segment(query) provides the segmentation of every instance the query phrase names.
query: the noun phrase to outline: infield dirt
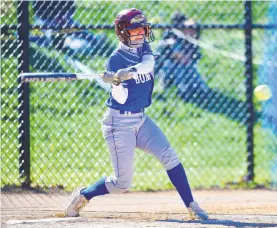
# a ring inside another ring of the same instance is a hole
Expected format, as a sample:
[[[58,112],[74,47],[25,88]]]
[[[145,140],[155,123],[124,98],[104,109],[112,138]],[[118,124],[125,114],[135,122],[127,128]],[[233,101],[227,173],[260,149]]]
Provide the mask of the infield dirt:
[[[187,220],[187,211],[178,195],[175,191],[157,192],[132,192],[119,195],[110,195],[98,197],[90,201],[90,202],[81,213],[81,217],[72,219],[65,218],[64,213],[65,208],[70,199],[70,194],[66,193],[50,193],[52,194],[26,192],[22,193],[2,192],[1,197],[1,227],[23,228],[52,227],[58,228],[61,227],[75,228],[102,227],[128,228],[135,227],[186,227],[277,227],[277,191],[265,190],[203,190],[199,191],[193,191],[194,197],[205,210],[209,212],[210,216],[210,220],[206,221],[191,221]]]

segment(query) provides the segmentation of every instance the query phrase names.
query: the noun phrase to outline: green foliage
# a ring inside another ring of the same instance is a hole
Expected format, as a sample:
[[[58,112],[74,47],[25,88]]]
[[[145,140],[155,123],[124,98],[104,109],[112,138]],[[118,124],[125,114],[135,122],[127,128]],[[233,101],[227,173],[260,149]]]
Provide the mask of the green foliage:
[[[105,110],[104,103],[109,94],[96,86],[95,82],[76,81],[68,83],[64,82],[56,83],[34,83],[30,84],[31,158],[31,178],[34,185],[43,187],[62,186],[68,191],[77,186],[93,182],[102,176],[110,175],[113,171],[109,158],[109,154],[101,133],[101,118]],[[226,187],[228,183],[239,182],[246,173],[247,168],[246,153],[247,142],[245,125],[221,114],[213,113],[189,103],[185,103],[177,95],[173,88],[168,93],[171,97],[165,101],[156,99],[158,89],[154,91],[153,105],[147,110],[147,114],[158,124],[168,138],[185,167],[192,187]],[[193,2],[151,1],[151,9],[158,11],[157,16],[149,13],[149,2],[123,1],[119,3],[115,1],[101,1],[101,11],[99,5],[89,1],[83,2],[77,0],[77,11],[74,17],[84,24],[112,24],[115,16],[119,10],[129,7],[137,7],[143,10],[150,20],[160,23],[170,23],[171,13],[179,9],[189,15],[195,16],[195,20],[199,22],[232,24],[243,22],[243,1],[230,2],[214,1]],[[12,184],[20,184],[18,177],[18,128],[17,59],[17,54],[13,57],[8,55],[1,59],[1,67],[3,78],[1,84],[2,92],[1,139],[2,173],[1,186]],[[201,49],[202,57],[199,67],[199,71],[210,87],[241,100],[245,100],[244,71],[244,62],[225,57],[208,49]],[[136,151],[136,170],[132,189],[140,190],[172,189],[171,185],[162,166],[153,156],[140,151]],[[271,179],[269,166],[274,157],[274,143],[277,139],[269,130],[264,129],[258,121],[255,127],[255,166],[257,183],[266,183]],[[244,56],[244,33],[240,30],[208,30],[201,33],[201,40],[220,50],[224,50]],[[44,64],[53,70],[65,70],[69,72],[75,70],[65,61],[65,55],[54,49],[42,48],[37,45],[31,44],[31,54],[41,61],[36,63],[39,67]],[[253,2],[253,13],[256,23],[266,23],[266,17],[265,13],[269,2]],[[83,63],[99,73],[104,69],[106,58],[100,57],[87,58],[81,56]],[[15,3],[8,3],[14,7],[9,7],[2,21],[9,24],[16,22]],[[154,30],[157,41],[153,44],[154,50],[162,34],[162,30]],[[261,58],[263,51],[257,45],[253,45],[257,58]],[[263,35],[254,31],[254,42],[258,43]],[[117,42],[113,31],[105,31],[109,38]],[[255,64],[254,69],[256,79],[259,66]],[[255,103],[256,108],[260,108],[260,103]],[[200,14],[195,14],[200,10],[206,13]],[[52,66],[48,60],[54,60]],[[33,66],[31,70],[38,69]],[[164,9],[162,14],[160,9]]]

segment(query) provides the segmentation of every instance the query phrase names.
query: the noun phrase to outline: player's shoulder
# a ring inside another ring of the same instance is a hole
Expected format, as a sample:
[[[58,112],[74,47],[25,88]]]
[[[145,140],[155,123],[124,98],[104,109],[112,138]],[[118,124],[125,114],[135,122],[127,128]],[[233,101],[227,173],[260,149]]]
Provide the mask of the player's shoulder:
[[[122,68],[122,65],[123,61],[122,56],[118,53],[118,49],[116,49],[110,56],[107,61],[106,64],[106,66],[107,70],[116,72],[118,69]]]
[[[142,55],[148,54],[153,55],[153,52],[149,43],[145,42],[142,46],[141,49],[142,47]]]
[[[115,57],[119,55],[118,54],[119,48],[116,48],[111,54],[109,58],[117,58]]]
[[[118,49],[117,49],[115,50],[114,50],[110,56],[109,55],[108,62],[116,62],[121,60],[121,56],[118,52]]]

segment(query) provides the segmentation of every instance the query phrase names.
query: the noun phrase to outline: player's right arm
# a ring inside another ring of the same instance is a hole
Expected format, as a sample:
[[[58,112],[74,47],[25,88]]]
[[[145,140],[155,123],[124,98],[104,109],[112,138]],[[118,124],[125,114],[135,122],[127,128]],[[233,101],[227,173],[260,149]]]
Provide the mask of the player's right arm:
[[[118,85],[112,85],[112,95],[113,97],[118,103],[123,104],[127,101],[128,95],[128,89],[123,87],[122,83]]]
[[[121,82],[120,84],[116,85],[117,84],[112,84],[112,90],[111,92],[112,96],[118,103],[123,104],[127,101],[128,95],[128,88],[125,88]],[[122,63],[118,57],[114,55],[110,57],[106,65],[106,68],[108,72],[120,72],[120,68],[121,70],[123,68]],[[114,76],[117,77],[118,77],[116,73]]]

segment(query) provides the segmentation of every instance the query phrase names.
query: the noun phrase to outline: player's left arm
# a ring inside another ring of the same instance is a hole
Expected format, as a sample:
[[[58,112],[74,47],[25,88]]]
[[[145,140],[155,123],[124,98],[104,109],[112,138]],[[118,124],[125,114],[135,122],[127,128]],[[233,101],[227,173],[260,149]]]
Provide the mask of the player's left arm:
[[[124,74],[128,74],[129,72],[137,74],[144,74],[152,72],[154,69],[155,63],[155,59],[152,51],[149,44],[145,42],[142,48],[142,55],[141,62],[137,64],[127,68],[122,69],[117,73],[124,75]]]
[[[131,67],[132,70],[133,68],[135,73],[136,72],[138,74],[144,74],[152,72],[154,68],[155,62],[155,60],[153,54],[146,54],[142,56],[142,61],[139,63]]]
[[[131,67],[132,68],[136,71],[137,74],[144,74],[152,72],[154,69],[155,63],[155,59],[153,53],[149,44],[150,43],[144,43],[142,47],[142,57],[141,62]]]

